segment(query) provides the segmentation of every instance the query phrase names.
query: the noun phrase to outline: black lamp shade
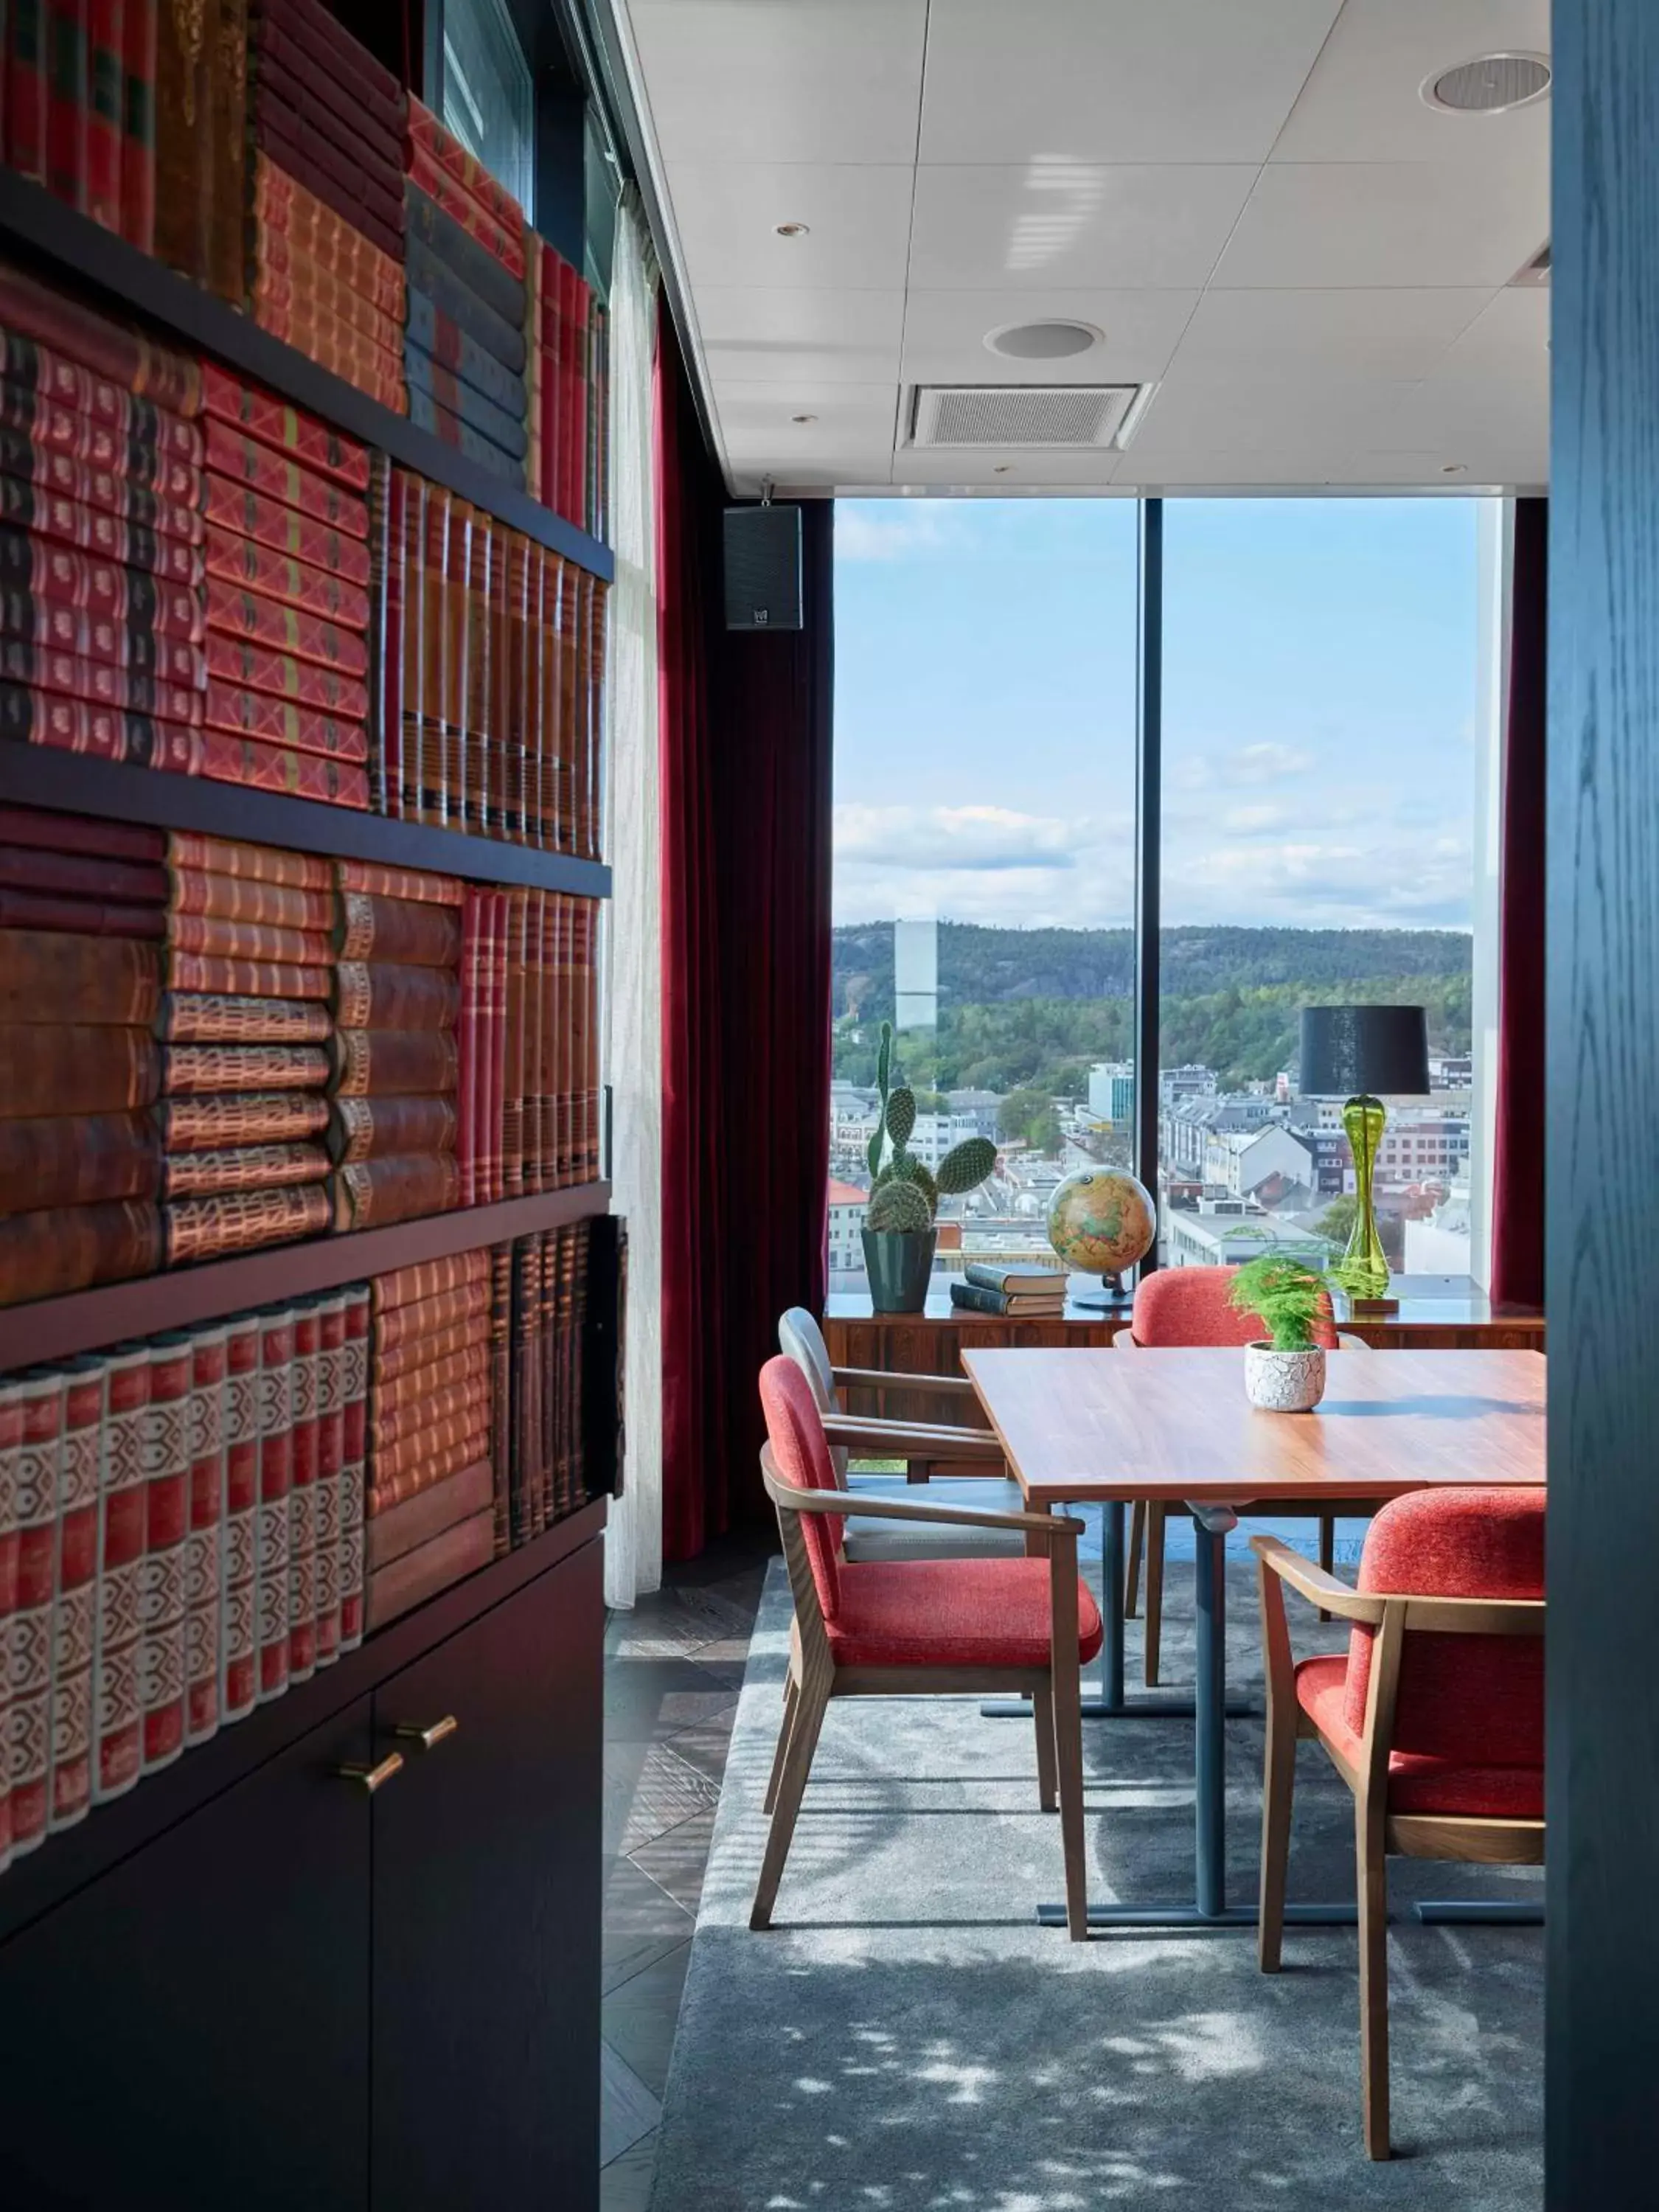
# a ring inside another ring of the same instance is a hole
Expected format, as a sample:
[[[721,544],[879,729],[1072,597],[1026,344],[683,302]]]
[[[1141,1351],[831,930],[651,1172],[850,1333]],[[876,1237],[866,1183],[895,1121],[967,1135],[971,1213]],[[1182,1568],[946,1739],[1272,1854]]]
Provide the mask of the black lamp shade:
[[[1425,1009],[1419,1006],[1363,1005],[1346,1006],[1311,1006],[1302,1009],[1300,1032],[1300,1089],[1304,1096],[1346,1098],[1369,1094],[1384,1097],[1424,1095],[1430,1088]]]

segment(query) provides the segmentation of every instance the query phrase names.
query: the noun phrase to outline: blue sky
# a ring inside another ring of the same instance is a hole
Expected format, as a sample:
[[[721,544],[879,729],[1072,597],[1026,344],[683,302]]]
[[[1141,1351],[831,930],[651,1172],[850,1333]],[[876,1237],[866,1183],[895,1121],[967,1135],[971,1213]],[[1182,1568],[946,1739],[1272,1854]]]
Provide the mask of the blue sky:
[[[1476,642],[1475,506],[1470,500],[1165,501],[1164,914],[1167,922],[1468,927],[1471,911]],[[841,501],[836,517],[836,920],[929,916],[1011,924],[1127,924],[1132,902],[1136,505],[1126,500]]]

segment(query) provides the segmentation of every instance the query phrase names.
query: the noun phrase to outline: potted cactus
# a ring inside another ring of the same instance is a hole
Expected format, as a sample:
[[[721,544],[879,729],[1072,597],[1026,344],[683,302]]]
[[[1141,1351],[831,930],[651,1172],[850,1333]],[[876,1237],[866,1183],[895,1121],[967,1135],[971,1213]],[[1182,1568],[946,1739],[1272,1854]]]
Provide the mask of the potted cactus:
[[[1240,1267],[1229,1290],[1230,1302],[1241,1312],[1258,1316],[1268,1334],[1245,1346],[1245,1388],[1249,1402],[1258,1409],[1276,1412],[1312,1411],[1322,1397],[1326,1382],[1326,1352],[1319,1340],[1321,1322],[1328,1321],[1331,1302],[1324,1274],[1291,1258],[1266,1254]]]
[[[881,1110],[867,1152],[872,1182],[862,1238],[874,1312],[899,1313],[920,1311],[925,1302],[936,1243],[934,1222],[939,1196],[963,1194],[984,1181],[994,1169],[997,1151],[989,1139],[975,1137],[953,1146],[942,1158],[936,1173],[908,1149],[917,1116],[914,1092],[906,1086],[890,1087],[892,1054],[892,1025],[883,1023],[877,1070]]]

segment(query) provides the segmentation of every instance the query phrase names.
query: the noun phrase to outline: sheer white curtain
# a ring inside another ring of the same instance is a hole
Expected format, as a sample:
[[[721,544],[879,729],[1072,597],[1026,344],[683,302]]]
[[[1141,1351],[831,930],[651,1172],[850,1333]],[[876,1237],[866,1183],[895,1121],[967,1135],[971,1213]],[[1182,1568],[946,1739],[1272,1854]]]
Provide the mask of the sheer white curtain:
[[[623,1495],[613,1510],[605,1540],[605,1596],[611,1607],[631,1607],[637,1594],[659,1587],[661,1570],[661,922],[659,817],[659,718],[653,392],[656,269],[634,187],[625,192],[617,221],[611,300],[611,507],[616,568],[609,600],[610,841],[612,869],[606,1063],[613,1095],[613,1203],[629,1231],[626,1345],[626,1448]]]

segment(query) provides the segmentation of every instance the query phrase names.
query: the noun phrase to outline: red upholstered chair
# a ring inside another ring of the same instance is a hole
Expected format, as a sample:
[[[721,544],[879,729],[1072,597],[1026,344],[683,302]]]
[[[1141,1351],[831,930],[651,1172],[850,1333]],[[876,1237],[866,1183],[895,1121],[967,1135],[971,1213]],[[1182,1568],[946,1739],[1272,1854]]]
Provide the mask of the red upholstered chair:
[[[1137,1287],[1128,1332],[1120,1331],[1113,1341],[1116,1350],[1243,1346],[1263,1334],[1260,1317],[1233,1308],[1229,1296],[1235,1269],[1218,1266],[1158,1269]],[[1167,1509],[1164,1504],[1135,1501],[1132,1510],[1126,1578],[1126,1612],[1131,1618],[1137,1613],[1141,1550],[1145,1539],[1146,1581],[1144,1668],[1146,1684],[1155,1686],[1159,1678],[1162,1601]],[[1328,1571],[1334,1563],[1334,1514],[1319,1514],[1320,1563]],[[1361,1339],[1337,1333],[1328,1306],[1322,1339],[1328,1349],[1368,1350]],[[1358,1516],[1371,1510],[1364,1503],[1345,1506],[1345,1512]]]
[[[1364,2136],[1370,2157],[1389,2156],[1386,1854],[1492,1863],[1538,1863],[1544,1856],[1544,1496],[1541,1491],[1462,1487],[1419,1492],[1382,1506],[1368,1533],[1355,1592],[1271,1537],[1255,1537],[1268,1689],[1259,1942],[1262,1971],[1279,1968],[1297,1740],[1316,1736],[1354,1795],[1358,1905]],[[1354,1623],[1348,1654],[1292,1662],[1283,1596],[1286,1583],[1317,1606]]]
[[[1043,1810],[1060,1809],[1068,1928],[1073,1941],[1087,1938],[1079,1671],[1103,1642],[1099,1609],[1077,1573],[1078,1520],[1048,1514],[993,1514],[896,1499],[860,1503],[860,1515],[943,1527],[986,1525],[1024,1534],[1028,1557],[848,1562],[839,1540],[849,1500],[838,1486],[822,1420],[809,1382],[793,1361],[780,1355],[761,1370],[760,1389],[769,1440],[762,1453],[763,1476],[778,1513],[795,1610],[784,1711],[764,1808],[772,1820],[750,1917],[751,1929],[768,1928],[827,1704],[833,1697],[1006,1692],[1031,1696],[1036,1717],[1039,1800]]]

